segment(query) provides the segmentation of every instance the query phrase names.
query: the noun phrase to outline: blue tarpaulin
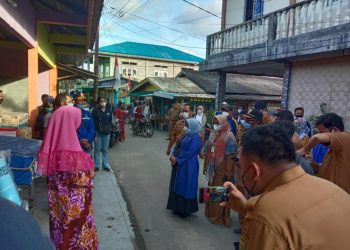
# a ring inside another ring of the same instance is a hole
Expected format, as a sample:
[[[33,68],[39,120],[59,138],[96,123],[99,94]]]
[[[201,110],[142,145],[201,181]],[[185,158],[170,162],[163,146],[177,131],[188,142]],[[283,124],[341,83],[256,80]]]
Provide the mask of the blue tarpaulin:
[[[1,136],[0,134],[0,151],[3,150],[11,150],[11,155],[25,156],[36,157],[38,151],[39,151],[42,141],[17,137],[5,136]]]

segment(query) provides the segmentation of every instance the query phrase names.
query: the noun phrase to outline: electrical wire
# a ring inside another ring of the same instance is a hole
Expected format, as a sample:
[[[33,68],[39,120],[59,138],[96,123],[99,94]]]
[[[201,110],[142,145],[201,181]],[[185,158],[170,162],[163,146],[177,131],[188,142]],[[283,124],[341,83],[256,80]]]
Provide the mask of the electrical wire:
[[[220,19],[221,19],[221,17],[207,10],[206,10],[201,7],[194,4],[186,0],[182,0],[182,1],[188,3],[186,4],[190,4],[190,5],[199,9]]]

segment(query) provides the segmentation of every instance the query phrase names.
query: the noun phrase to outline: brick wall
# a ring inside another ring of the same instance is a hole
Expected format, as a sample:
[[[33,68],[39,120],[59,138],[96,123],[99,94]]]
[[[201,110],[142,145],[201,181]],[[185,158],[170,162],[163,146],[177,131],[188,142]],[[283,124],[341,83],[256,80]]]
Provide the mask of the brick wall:
[[[324,102],[327,104],[327,110],[331,112],[335,112],[344,118],[345,125],[347,130],[350,130],[350,56],[339,57],[327,59],[308,61],[293,63],[292,68],[291,80],[288,105],[289,110],[294,111],[294,107],[303,106],[305,110],[305,116],[308,117],[312,115],[321,115],[320,104]]]

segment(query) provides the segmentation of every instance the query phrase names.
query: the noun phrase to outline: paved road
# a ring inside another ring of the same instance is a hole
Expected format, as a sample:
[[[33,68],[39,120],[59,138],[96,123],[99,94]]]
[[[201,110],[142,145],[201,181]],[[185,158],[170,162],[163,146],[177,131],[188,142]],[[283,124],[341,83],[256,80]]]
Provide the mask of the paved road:
[[[237,215],[233,213],[232,218],[233,221],[232,228],[228,228],[211,224],[204,215],[204,205],[200,204],[200,211],[188,218],[184,219],[177,216],[165,209],[167,200],[170,175],[171,171],[168,158],[165,154],[167,143],[165,133],[156,132],[153,138],[133,137],[128,133],[126,142],[117,144],[110,152],[111,158],[111,163],[118,179],[118,183],[121,185],[133,215],[136,220],[134,223],[145,242],[138,240],[140,249],[157,250],[178,250],[197,249],[206,250],[221,249],[233,249],[233,241],[238,239],[237,235],[233,235],[233,228],[238,228]],[[200,175],[199,186],[206,186],[206,182],[204,177]],[[127,132],[131,132],[128,127]]]

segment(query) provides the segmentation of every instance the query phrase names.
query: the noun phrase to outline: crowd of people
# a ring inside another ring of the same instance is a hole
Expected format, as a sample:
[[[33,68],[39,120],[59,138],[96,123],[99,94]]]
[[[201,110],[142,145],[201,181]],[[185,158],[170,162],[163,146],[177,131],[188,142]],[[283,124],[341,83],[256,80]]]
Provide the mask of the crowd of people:
[[[205,206],[205,216],[214,224],[231,225],[230,210],[236,210],[241,227],[236,229],[234,233],[241,234],[240,249],[342,249],[350,243],[347,233],[350,229],[350,133],[344,131],[343,119],[335,113],[327,113],[318,117],[314,131],[309,121],[304,118],[304,110],[301,106],[294,110],[294,114],[288,110],[279,109],[271,115],[265,102],[257,101],[252,109],[246,111],[240,106],[235,113],[226,102],[221,104],[212,121],[211,135],[206,135],[206,119],[203,115],[203,107],[198,107],[195,116],[192,105],[175,103],[169,113],[169,140],[166,152],[169,157],[172,168],[167,209],[185,218],[198,211],[198,176],[200,172],[199,155],[204,144],[204,159],[203,174],[207,177],[209,187],[223,186],[228,189],[229,202],[218,203],[209,201]]]
[[[108,156],[110,134],[116,120],[120,123],[120,141],[125,141],[124,121],[127,111],[123,103],[118,104],[117,108],[112,108],[105,97],[99,97],[96,105],[89,107],[86,97],[80,93],[73,97],[65,93],[61,93],[54,97],[43,95],[42,100],[43,104],[38,108],[38,115],[35,127],[36,138],[43,140],[37,159],[37,172],[48,177],[48,192],[49,214],[50,238],[56,249],[98,249],[99,242],[93,215],[92,202],[92,193],[94,173],[99,171],[101,167],[106,171],[110,171],[109,154]]]

